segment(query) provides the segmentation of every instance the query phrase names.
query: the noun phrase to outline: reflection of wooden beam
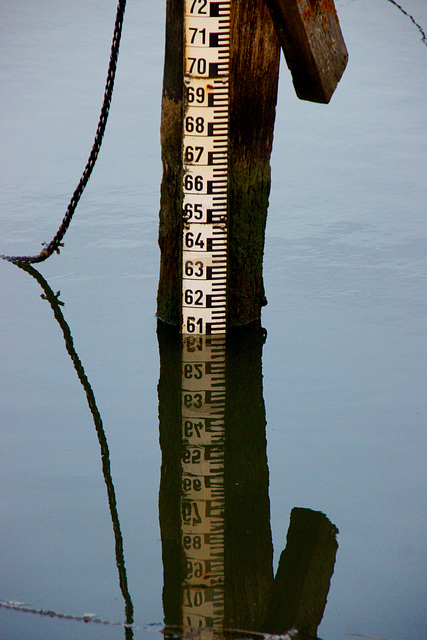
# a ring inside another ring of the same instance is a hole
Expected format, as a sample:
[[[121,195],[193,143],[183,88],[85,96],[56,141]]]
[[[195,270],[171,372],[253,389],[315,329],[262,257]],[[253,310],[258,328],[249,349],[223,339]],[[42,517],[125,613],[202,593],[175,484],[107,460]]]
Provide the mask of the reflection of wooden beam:
[[[274,584],[274,588],[270,611],[267,619],[266,632],[281,633],[292,628],[298,629],[298,638],[317,638],[317,628],[321,622],[326,604],[338,546],[336,539],[337,529],[323,513],[303,508],[294,508],[291,513],[290,523],[288,531],[286,549],[282,552]]]
[[[296,92],[299,98],[315,102],[325,103],[329,102],[343,73],[347,63],[348,55],[341,31],[333,0],[268,0],[274,20],[277,33],[283,49],[288,66],[291,71]]]

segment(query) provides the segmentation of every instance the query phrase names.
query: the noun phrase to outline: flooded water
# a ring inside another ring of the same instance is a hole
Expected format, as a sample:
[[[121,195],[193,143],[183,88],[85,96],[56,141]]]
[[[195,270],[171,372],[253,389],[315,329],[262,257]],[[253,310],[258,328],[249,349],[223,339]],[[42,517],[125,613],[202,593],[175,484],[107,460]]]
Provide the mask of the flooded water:
[[[0,261],[0,373],[0,640],[152,639],[175,634],[183,619],[214,620],[212,633],[220,634],[220,612],[227,628],[282,634],[299,625],[299,637],[338,640],[354,637],[419,640],[426,631],[425,494],[426,359],[427,46],[417,25],[388,0],[339,0],[336,5],[351,60],[329,106],[298,101],[286,65],[282,62],[272,165],[272,181],[264,264],[267,303],[260,326],[228,338],[227,344],[184,344],[189,369],[181,368],[181,341],[154,318],[159,260],[157,236],[161,168],[159,138],[165,3],[133,0],[127,8],[112,110],[99,160],[60,251],[34,272]],[[90,151],[101,105],[115,11],[115,1],[43,2],[2,2],[0,100],[0,253],[35,254],[55,234]],[[196,520],[181,491],[196,459],[197,414],[181,410],[181,372],[207,370],[216,347],[222,355],[221,393],[225,393],[224,437],[206,424],[197,450],[221,460],[193,478],[196,492],[203,481],[206,510],[213,490],[206,479],[211,473],[225,489],[225,507],[208,521],[226,532],[216,543],[215,589],[201,589],[197,577],[206,549],[184,528]],[[427,30],[426,0],[401,0],[406,13]],[[182,580],[181,561],[187,564],[187,582]]]

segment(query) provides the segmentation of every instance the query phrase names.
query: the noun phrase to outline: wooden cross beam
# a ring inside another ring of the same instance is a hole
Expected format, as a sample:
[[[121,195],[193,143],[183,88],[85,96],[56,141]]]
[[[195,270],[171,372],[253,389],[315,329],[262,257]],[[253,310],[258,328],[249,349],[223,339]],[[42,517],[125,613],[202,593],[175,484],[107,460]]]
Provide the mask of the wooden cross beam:
[[[293,78],[294,87],[299,98],[310,101],[324,103],[329,102],[344,71],[348,60],[348,54],[341,31],[338,18],[333,0],[268,0],[274,22],[277,35]]]

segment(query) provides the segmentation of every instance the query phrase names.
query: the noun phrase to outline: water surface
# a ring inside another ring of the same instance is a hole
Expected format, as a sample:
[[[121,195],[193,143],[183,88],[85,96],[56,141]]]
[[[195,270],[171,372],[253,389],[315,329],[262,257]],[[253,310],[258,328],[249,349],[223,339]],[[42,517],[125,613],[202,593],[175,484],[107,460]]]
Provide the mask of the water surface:
[[[268,492],[261,516],[248,479],[247,525],[268,532],[259,545],[271,559],[262,563],[270,579],[277,571],[294,507],[324,514],[338,529],[338,547],[328,598],[318,635],[325,640],[341,640],[355,634],[398,640],[419,640],[425,629],[425,557],[426,287],[426,47],[415,24],[387,0],[342,0],[336,4],[351,60],[329,106],[301,102],[295,97],[286,64],[282,63],[272,166],[272,183],[265,253],[265,281],[268,300],[261,322],[268,335],[256,360],[258,405],[266,413],[257,424],[259,461],[266,455]],[[39,267],[47,285],[65,306],[58,305],[93,393],[107,442],[129,592],[133,602],[134,637],[158,637],[165,618],[162,601],[164,581],[159,506],[162,454],[159,442],[159,350],[154,313],[158,273],[157,220],[161,174],[159,135],[165,6],[134,0],[127,8],[112,110],[99,160],[65,239],[65,248]],[[117,528],[112,520],[96,422],[67,348],[64,332],[40,283],[15,265],[1,263],[0,533],[0,603],[22,603],[31,611],[47,610],[80,618],[90,613],[117,626],[46,616],[0,606],[1,639],[125,638],[126,603],[117,568]],[[115,2],[3,3],[0,48],[0,232],[2,253],[34,254],[56,231],[91,148],[102,96],[115,11]],[[427,26],[427,6],[423,0],[405,0],[404,8],[420,25]],[[253,381],[255,373],[245,364],[241,380]]]

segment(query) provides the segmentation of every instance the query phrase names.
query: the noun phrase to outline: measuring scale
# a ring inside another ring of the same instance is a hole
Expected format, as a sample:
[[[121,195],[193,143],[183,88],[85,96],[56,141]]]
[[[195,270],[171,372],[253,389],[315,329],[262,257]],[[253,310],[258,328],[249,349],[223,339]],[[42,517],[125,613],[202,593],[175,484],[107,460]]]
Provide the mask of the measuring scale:
[[[224,481],[225,425],[224,421],[225,403],[225,337],[184,336],[182,350],[182,397],[181,412],[182,416],[181,505],[181,540],[185,566],[184,580],[182,586],[182,612],[184,632],[204,628],[204,638],[222,630],[224,615],[224,583],[225,503]]]
[[[230,1],[185,0],[184,87],[183,150],[182,314],[182,453],[181,523],[182,545],[185,562],[185,577],[182,587],[182,609],[184,630],[204,629],[204,635],[216,634],[222,629],[224,612],[224,519],[225,497],[224,493],[225,397],[225,345],[227,276],[228,150],[229,108],[230,8]]]
[[[227,218],[229,90],[230,26],[230,1],[185,0],[184,87],[183,164],[183,223],[182,246],[182,333],[208,335],[226,332],[227,247]]]

